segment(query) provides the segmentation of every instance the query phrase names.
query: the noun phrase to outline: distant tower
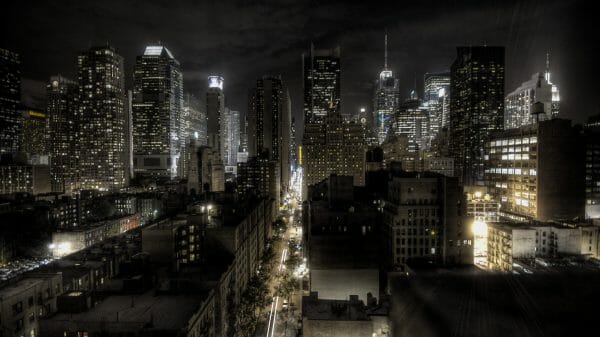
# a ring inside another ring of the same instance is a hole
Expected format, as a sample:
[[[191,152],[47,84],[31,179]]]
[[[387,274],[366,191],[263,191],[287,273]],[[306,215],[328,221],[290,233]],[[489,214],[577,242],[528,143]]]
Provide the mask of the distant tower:
[[[384,39],[384,68],[380,73],[378,81],[375,88],[373,99],[373,111],[378,143],[381,144],[385,140],[390,129],[391,121],[399,103],[399,80],[393,77],[393,73],[388,66],[388,36],[386,31]]]

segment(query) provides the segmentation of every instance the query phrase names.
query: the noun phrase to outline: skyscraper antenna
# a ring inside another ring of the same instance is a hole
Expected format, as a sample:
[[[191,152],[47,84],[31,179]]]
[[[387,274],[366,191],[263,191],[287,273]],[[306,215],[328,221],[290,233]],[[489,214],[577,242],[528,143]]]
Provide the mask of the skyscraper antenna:
[[[388,36],[387,29],[386,27],[385,33],[385,37],[384,41],[385,41],[384,62],[384,69],[387,70],[388,68]]]

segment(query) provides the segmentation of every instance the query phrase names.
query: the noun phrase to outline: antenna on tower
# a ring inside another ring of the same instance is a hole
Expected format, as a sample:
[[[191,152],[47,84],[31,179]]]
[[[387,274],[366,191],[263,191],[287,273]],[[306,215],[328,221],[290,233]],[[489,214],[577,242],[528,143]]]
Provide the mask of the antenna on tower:
[[[388,68],[388,36],[387,29],[386,27],[385,34],[385,40],[384,38],[385,43],[384,60],[384,69],[387,70]]]

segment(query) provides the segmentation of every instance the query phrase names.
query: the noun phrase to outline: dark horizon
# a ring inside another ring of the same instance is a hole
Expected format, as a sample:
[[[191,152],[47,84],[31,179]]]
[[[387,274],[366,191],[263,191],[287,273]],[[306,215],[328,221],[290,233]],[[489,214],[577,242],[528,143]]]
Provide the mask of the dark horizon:
[[[597,37],[587,37],[593,34],[590,5],[581,1],[554,1],[441,3],[425,6],[409,3],[387,4],[366,4],[358,2],[302,3],[283,1],[276,5],[269,5],[258,2],[222,2],[215,4],[148,2],[123,3],[110,1],[92,3],[39,1],[35,4],[10,4],[2,12],[2,47],[17,51],[22,57],[23,103],[42,109],[45,85],[51,75],[62,74],[73,79],[76,71],[76,54],[91,46],[110,43],[125,60],[126,86],[131,87],[133,65],[136,56],[142,54],[145,46],[159,41],[169,48],[182,65],[185,91],[205,100],[207,75],[219,74],[225,78],[225,94],[228,107],[243,113],[247,110],[247,92],[262,75],[280,74],[290,89],[293,115],[299,120],[302,111],[301,54],[308,50],[312,41],[318,49],[341,45],[342,83],[342,112],[353,115],[361,107],[371,107],[371,87],[383,67],[383,36],[386,29],[389,35],[389,64],[400,79],[401,96],[407,97],[415,84],[421,97],[424,73],[448,70],[456,55],[456,47],[462,45],[506,45],[506,76],[505,93],[509,93],[535,73],[544,71],[546,51],[550,51],[552,76],[561,93],[561,116],[582,123],[589,116],[600,112],[595,93],[600,91],[593,50]]]

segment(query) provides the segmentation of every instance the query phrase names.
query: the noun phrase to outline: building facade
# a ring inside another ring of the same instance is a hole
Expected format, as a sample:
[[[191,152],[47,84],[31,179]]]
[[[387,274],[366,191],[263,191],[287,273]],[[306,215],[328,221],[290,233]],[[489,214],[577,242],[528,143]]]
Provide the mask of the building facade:
[[[148,176],[174,178],[179,173],[177,168],[182,149],[185,143],[184,135],[185,127],[183,115],[183,80],[179,62],[174,58],[172,54],[165,46],[146,46],[143,55],[137,56],[134,71],[133,100],[132,105],[134,168],[136,176]]]
[[[0,154],[17,152],[18,148],[19,112],[21,101],[21,62],[19,54],[5,49],[0,48]]]
[[[384,203],[384,241],[388,255],[390,267],[400,269],[410,262],[426,261],[441,265],[473,264],[473,236],[468,227],[470,221],[466,214],[466,201],[456,178],[449,178],[438,174],[414,173],[407,173],[406,176],[393,177],[388,184],[388,195]]]
[[[226,139],[224,138],[224,133],[226,128],[222,119],[225,112],[225,99],[223,90],[224,80],[222,76],[208,76],[208,88],[206,100],[207,122],[207,142],[208,146],[216,150],[221,158],[223,165],[226,165],[225,148]]]
[[[501,216],[514,217],[519,220],[532,219],[543,221],[557,219],[570,219],[584,215],[585,193],[584,147],[581,134],[578,128],[572,127],[569,120],[553,119],[515,129],[495,133],[486,144],[486,161],[485,177],[489,192],[501,205]]]
[[[450,139],[450,151],[455,161],[455,166],[460,182],[466,185],[482,184],[484,172],[483,155],[485,145],[492,133],[503,129],[505,68],[504,67],[504,47],[479,46],[457,47],[457,57],[451,68],[450,101]]]
[[[52,190],[55,192],[64,192],[70,194],[77,189],[78,175],[79,173],[78,166],[80,154],[77,144],[79,129],[79,107],[78,103],[79,99],[78,93],[79,89],[76,82],[59,75],[50,77],[50,81],[46,88],[46,97],[47,101],[46,110],[49,116],[50,123],[49,132],[49,149],[51,160]]]
[[[79,150],[79,177],[78,186],[82,189],[112,190],[124,187],[128,182],[128,175],[126,171],[125,102],[123,58],[110,46],[103,46],[90,49],[78,55],[79,112],[80,118],[78,141]]]
[[[290,180],[290,162],[291,110],[291,103],[289,93],[279,76],[265,76],[257,81],[256,87],[251,92],[247,117],[248,123],[248,152],[250,157],[259,156],[266,153],[270,159],[276,162],[279,178],[278,184],[281,188],[282,195],[288,191]]]

